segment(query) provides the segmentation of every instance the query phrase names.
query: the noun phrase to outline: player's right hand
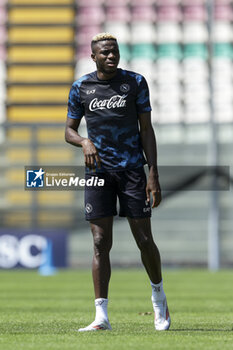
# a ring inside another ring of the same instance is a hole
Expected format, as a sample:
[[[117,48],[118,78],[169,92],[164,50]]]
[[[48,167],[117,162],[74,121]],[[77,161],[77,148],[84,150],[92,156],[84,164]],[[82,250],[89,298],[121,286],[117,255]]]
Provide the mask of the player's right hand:
[[[97,169],[96,168],[96,164],[99,169],[101,166],[101,161],[95,146],[91,140],[87,138],[83,140],[81,144],[82,146],[83,151],[85,160],[85,165],[91,170]]]

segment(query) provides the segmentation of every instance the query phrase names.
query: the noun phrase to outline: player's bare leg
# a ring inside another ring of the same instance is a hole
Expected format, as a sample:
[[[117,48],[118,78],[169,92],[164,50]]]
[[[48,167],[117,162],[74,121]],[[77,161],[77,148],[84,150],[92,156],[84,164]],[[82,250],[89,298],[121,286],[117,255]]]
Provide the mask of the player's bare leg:
[[[109,255],[112,245],[112,233],[113,217],[106,217],[90,221],[92,234],[93,234],[94,252],[92,267],[93,280],[95,293],[95,298],[108,298],[108,287],[111,274],[111,268]]]
[[[161,271],[161,263],[159,251],[153,239],[151,229],[151,225],[150,218],[140,218],[136,219],[128,218],[129,223],[134,237],[138,247],[141,253],[141,259],[151,281],[156,284],[160,282],[162,278]]]
[[[141,258],[144,266],[150,279],[152,288],[152,301],[153,307],[155,314],[155,322],[154,320],[156,330],[168,330],[171,322],[169,313],[167,303],[166,297],[163,289],[163,285],[161,269],[161,262],[159,250],[154,242],[151,230],[151,223],[150,218],[137,218],[139,219],[128,218],[132,233],[139,248],[141,253]]]
[[[111,273],[111,268],[109,255],[112,245],[112,233],[113,217],[107,217],[105,218],[96,219],[90,221],[91,229],[93,237],[94,249],[94,253],[92,265],[92,271],[95,294],[95,298],[96,314],[95,320],[88,326],[84,328],[79,329],[79,331],[88,331],[107,330],[111,330],[111,326],[108,319],[107,309],[108,303],[108,289]]]

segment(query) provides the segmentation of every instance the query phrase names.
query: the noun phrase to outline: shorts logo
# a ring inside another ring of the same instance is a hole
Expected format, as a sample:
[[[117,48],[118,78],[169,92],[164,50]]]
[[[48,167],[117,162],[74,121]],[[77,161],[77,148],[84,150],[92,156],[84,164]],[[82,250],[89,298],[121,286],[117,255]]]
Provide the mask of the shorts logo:
[[[88,212],[88,214],[92,212],[93,208],[91,204],[89,203],[87,203],[85,208],[86,212],[87,214]]]
[[[150,212],[151,211],[150,204],[146,199],[145,202],[146,208],[143,208],[143,212],[145,213],[146,212]]]
[[[129,91],[130,89],[130,85],[125,83],[120,86],[120,90],[125,93]]]

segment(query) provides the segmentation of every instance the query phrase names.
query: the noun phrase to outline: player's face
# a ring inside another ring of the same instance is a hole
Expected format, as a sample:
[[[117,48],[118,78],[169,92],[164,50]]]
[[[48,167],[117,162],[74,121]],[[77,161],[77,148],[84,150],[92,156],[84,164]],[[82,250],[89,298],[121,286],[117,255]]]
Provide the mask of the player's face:
[[[97,68],[98,71],[104,74],[109,75],[110,75],[116,72],[120,57],[118,45],[114,40],[104,40],[106,41],[101,41],[96,43],[94,53],[92,54],[92,58],[96,64]]]

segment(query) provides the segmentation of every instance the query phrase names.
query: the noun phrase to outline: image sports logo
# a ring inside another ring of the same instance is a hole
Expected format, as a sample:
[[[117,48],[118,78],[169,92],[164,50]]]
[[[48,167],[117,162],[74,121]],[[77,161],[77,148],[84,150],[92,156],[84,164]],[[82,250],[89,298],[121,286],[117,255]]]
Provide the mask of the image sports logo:
[[[30,188],[34,187],[35,188],[43,187],[44,185],[44,176],[45,172],[44,172],[41,167],[39,170],[27,170],[26,173],[26,187]]]

